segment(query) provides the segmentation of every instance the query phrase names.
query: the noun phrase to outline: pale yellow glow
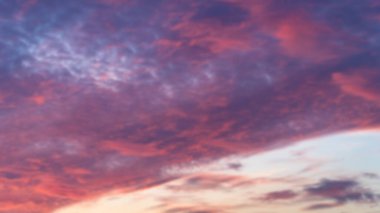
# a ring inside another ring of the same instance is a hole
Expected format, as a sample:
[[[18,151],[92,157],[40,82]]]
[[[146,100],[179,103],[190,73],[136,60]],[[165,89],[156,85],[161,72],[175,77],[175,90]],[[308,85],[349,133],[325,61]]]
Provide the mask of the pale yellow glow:
[[[241,158],[233,158],[223,159],[210,164],[184,169],[177,169],[178,173],[183,174],[182,178],[148,189],[125,194],[114,195],[106,195],[98,199],[76,204],[56,211],[53,213],[160,213],[170,209],[186,207],[195,207],[205,209],[218,209],[223,213],[278,213],[293,213],[304,212],[303,209],[313,203],[300,197],[290,200],[277,201],[273,203],[259,199],[267,192],[289,189],[302,193],[304,185],[318,182],[321,178],[352,177],[365,172],[372,172],[380,174],[380,165],[376,162],[380,162],[380,132],[356,132],[334,135],[310,140],[283,149],[272,151],[259,155]],[[214,188],[205,188],[194,186],[185,186],[189,178],[202,176],[213,177],[234,177],[238,180],[253,180],[251,185],[233,185],[237,182],[225,182]],[[315,212],[328,213],[339,213],[376,212],[380,207],[375,205],[365,205],[352,203],[336,208],[322,209]],[[378,181],[362,178],[361,182],[380,193],[380,185]],[[224,165],[233,161],[238,161],[244,166],[237,170],[229,169]],[[168,173],[174,173],[176,169],[172,167]],[[312,168],[305,172],[307,168]]]

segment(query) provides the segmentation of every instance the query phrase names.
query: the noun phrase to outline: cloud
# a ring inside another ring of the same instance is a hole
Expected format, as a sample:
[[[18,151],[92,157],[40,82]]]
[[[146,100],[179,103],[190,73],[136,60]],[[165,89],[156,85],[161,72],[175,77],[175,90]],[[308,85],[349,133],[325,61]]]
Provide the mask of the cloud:
[[[165,211],[165,213],[210,213],[223,212],[223,210],[219,209],[214,210],[201,208],[193,207],[180,207],[178,208],[173,208]]]
[[[211,190],[232,190],[236,189],[240,187],[247,187],[267,181],[270,182],[270,180],[256,179],[242,176],[232,175],[223,175],[209,174],[211,175],[205,174],[200,174],[198,175],[192,176],[185,179],[184,183],[177,185],[171,185],[167,188],[176,191],[188,191]]]
[[[210,161],[231,155],[254,154],[286,146],[302,139],[338,131],[373,127],[379,125],[377,97],[378,36],[375,23],[366,16],[372,16],[375,9],[366,0],[352,5],[342,1],[321,4],[298,1],[291,5],[274,1],[196,1],[188,2],[104,0],[94,1],[69,1],[65,3],[54,1],[0,1],[0,117],[0,154],[7,157],[0,160],[1,178],[6,183],[0,190],[1,203],[0,212],[23,212],[27,211],[48,212],[62,206],[98,196],[113,190],[137,190],[175,178],[164,176],[163,168],[199,161]],[[221,187],[244,184],[242,179],[234,177],[196,177],[187,186]],[[343,19],[332,22],[335,8],[343,9]],[[348,14],[355,14],[352,26]],[[240,165],[230,165],[237,170]]]
[[[204,6],[200,4],[199,8],[192,18],[192,20],[199,21],[214,21],[226,25],[233,25],[240,24],[244,22],[248,21],[250,15],[249,11],[245,10],[244,8],[230,2],[218,1],[213,2],[215,3],[210,4],[206,3]]]
[[[270,201],[282,200],[286,200],[293,199],[298,196],[297,193],[291,190],[284,190],[280,191],[276,191],[268,193],[263,197],[263,200]]]
[[[367,173],[363,173],[363,176],[367,178],[374,179],[379,179],[380,177],[378,174],[370,172],[365,172]]]
[[[380,103],[380,97],[378,94],[378,87],[374,86],[373,82],[379,79],[378,70],[361,70],[355,73],[358,74],[352,74],[334,73],[332,76],[333,80],[341,89],[343,91],[350,95],[356,96],[369,101],[377,103]]]
[[[227,167],[228,165],[228,169],[229,168],[233,170],[238,170],[244,166],[240,163],[236,162],[231,162],[233,163],[228,163]]]
[[[307,206],[307,210],[317,210],[331,208],[337,207],[341,205],[340,203],[318,203],[320,204],[315,204],[308,207]]]
[[[307,192],[309,196],[314,197],[318,197],[323,198],[329,200],[335,201],[335,203],[329,204],[318,204],[307,207],[310,209],[317,209],[324,208],[333,207],[345,204],[350,202],[367,203],[375,203],[379,201],[380,195],[377,194],[368,189],[363,188],[357,181],[353,180],[337,180],[323,179],[317,184],[305,187],[305,191]]]

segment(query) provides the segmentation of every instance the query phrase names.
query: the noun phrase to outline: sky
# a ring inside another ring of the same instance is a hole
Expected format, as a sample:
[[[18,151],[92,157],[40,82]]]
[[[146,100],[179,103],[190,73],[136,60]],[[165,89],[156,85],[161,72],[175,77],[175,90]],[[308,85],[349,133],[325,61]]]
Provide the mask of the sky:
[[[380,195],[380,168],[378,164],[380,157],[380,133],[373,131],[362,131],[364,132],[341,133],[303,141],[283,149],[269,151],[258,155],[246,156],[231,156],[207,164],[167,168],[166,173],[182,175],[182,177],[151,188],[130,193],[112,192],[101,197],[76,204],[59,210],[53,213],[78,213],[87,212],[96,213],[111,212],[115,213],[134,212],[154,213],[159,212],[217,212],[230,213],[237,212],[241,213],[264,212],[287,212],[298,213],[311,211],[324,213],[345,212],[359,212],[372,213],[379,212],[378,200]]]
[[[0,0],[0,213],[130,213],[279,213],[288,212],[357,213],[380,213],[380,144],[380,3],[376,0],[98,0]]]

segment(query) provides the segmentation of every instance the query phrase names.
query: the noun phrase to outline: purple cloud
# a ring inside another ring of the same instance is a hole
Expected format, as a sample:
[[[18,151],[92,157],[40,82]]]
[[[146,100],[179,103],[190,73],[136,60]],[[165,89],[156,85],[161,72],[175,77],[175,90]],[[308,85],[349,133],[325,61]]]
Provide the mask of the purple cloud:
[[[195,161],[209,161],[232,155],[254,154],[286,146],[302,139],[338,131],[376,127],[380,125],[379,102],[379,32],[378,5],[368,0],[353,3],[352,1],[316,2],[295,1],[291,4],[281,1],[170,1],[104,0],[64,1],[16,0],[0,2],[0,157],[0,178],[6,188],[0,188],[0,212],[48,212],[66,205],[95,197],[113,190],[125,188],[137,190],[176,178],[160,176],[162,169]],[[369,192],[358,190],[356,185],[343,186],[340,194],[328,196],[324,185],[338,183],[325,182],[306,190],[312,195],[326,198],[342,203],[351,201],[376,200]],[[195,184],[210,184],[201,180],[193,180]],[[240,165],[230,165],[237,169]]]
[[[310,206],[309,209],[317,209],[324,208],[333,207],[345,204],[350,202],[367,203],[375,203],[379,201],[380,195],[375,193],[370,190],[363,187],[355,180],[338,180],[323,179],[319,183],[305,187],[305,190],[309,196],[314,197],[318,197],[333,201],[336,203],[328,204],[318,204]]]
[[[299,195],[295,192],[291,190],[283,190],[281,191],[276,191],[268,193],[263,197],[264,200],[271,201],[282,200],[286,200],[293,199]]]

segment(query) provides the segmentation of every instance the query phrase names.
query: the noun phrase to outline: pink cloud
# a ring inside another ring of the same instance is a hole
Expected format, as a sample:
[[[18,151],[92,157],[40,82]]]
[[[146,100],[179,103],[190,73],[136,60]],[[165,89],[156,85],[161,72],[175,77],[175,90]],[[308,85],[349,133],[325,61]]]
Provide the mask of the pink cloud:
[[[102,0],[97,3],[89,2],[45,5],[42,1],[28,1],[24,4],[6,3],[22,15],[28,14],[32,18],[12,23],[1,19],[0,23],[1,46],[0,55],[5,59],[0,64],[0,107],[1,111],[0,140],[1,167],[7,172],[2,179],[7,183],[0,191],[3,211],[25,212],[28,208],[36,212],[45,212],[117,189],[136,190],[162,183],[175,177],[160,175],[163,168],[198,161],[209,161],[232,155],[259,153],[289,145],[299,140],[337,131],[374,127],[379,125],[378,102],[377,88],[378,70],[362,71],[359,59],[355,58],[357,43],[366,44],[360,38],[317,18],[306,9],[311,5],[299,8],[277,8],[275,1],[250,1],[150,3],[144,1]],[[253,182],[239,178],[206,176],[193,179],[194,183],[206,187],[226,185],[242,186]],[[347,55],[356,59],[358,69],[346,69]],[[338,41],[356,42],[343,48]],[[331,73],[338,68],[343,68],[337,73]]]

